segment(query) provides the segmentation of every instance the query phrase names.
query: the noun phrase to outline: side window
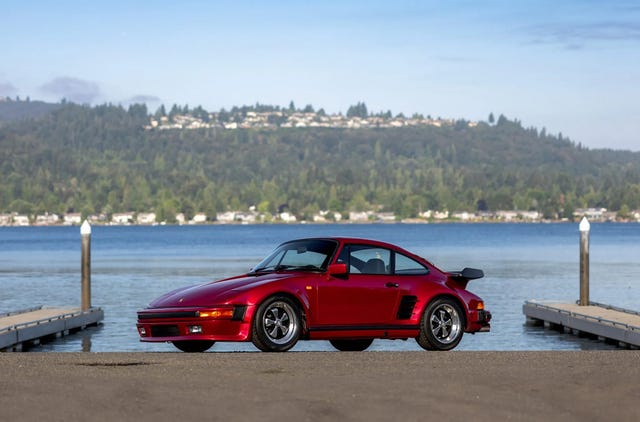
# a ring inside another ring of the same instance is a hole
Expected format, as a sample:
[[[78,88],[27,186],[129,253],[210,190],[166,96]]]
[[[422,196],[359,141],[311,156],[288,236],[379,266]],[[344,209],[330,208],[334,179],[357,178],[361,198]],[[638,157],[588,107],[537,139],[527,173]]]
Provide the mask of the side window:
[[[350,272],[353,274],[390,274],[391,252],[387,249],[367,246],[355,245],[350,245]]]
[[[404,255],[396,253],[395,258],[395,274],[402,275],[425,275],[429,273],[429,269],[424,266],[418,262]]]

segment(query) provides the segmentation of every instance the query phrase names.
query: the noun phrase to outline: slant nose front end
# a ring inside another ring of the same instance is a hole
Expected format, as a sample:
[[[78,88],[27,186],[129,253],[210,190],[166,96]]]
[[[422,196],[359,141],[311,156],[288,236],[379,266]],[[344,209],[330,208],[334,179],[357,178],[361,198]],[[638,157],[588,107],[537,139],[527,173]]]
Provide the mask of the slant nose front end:
[[[250,316],[248,316],[248,306],[222,306],[216,307],[182,309],[178,308],[157,308],[138,311],[138,319],[136,325],[142,342],[161,342],[191,340],[238,341],[243,341],[247,339],[250,333]]]

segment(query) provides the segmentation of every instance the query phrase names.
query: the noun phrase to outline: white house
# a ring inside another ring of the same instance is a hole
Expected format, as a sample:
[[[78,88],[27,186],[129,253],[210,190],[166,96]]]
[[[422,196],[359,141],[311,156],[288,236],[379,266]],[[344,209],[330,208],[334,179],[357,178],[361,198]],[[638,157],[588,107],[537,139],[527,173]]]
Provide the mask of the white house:
[[[519,213],[524,220],[531,220],[533,221],[538,220],[541,218],[541,214],[537,211],[523,211]]]
[[[0,214],[0,226],[8,226],[12,224],[13,220],[13,215],[11,214]]]
[[[279,214],[279,218],[283,221],[288,223],[292,222],[296,222],[297,220],[296,216],[287,212],[283,212]]]
[[[205,213],[196,213],[193,218],[190,222],[191,224],[191,222],[194,224],[201,224],[206,223],[207,219],[207,217]]]
[[[125,225],[131,224],[134,220],[134,213],[132,212],[129,212],[125,213],[114,213],[112,216],[112,223],[114,224]]]
[[[13,218],[13,225],[16,226],[29,226],[30,224],[29,217],[25,215],[14,215]]]
[[[395,214],[392,212],[381,212],[376,214],[376,216],[380,221],[387,222],[393,222],[397,219],[396,218]]]
[[[37,215],[35,224],[40,226],[47,225],[57,224],[59,220],[59,216],[56,214],[52,214],[46,213],[43,215]]]
[[[235,221],[235,212],[231,211],[226,211],[228,212],[217,213],[216,216],[217,221],[221,223],[231,223]]]
[[[514,220],[518,218],[519,212],[514,210],[510,210],[506,211],[504,210],[500,210],[495,212],[495,214],[498,219],[501,219],[506,221],[510,221]]]
[[[247,212],[249,213],[243,212],[240,212],[236,213],[235,218],[236,221],[240,221],[247,224],[254,223],[256,222],[256,213],[252,212]]]
[[[107,216],[103,213],[99,214],[95,214],[91,215],[88,216],[89,223],[94,224],[103,223],[107,221]]]
[[[363,211],[361,212],[355,212],[351,211],[350,213],[349,211],[349,220],[352,221],[368,221],[369,215],[368,213]]]
[[[468,221],[476,217],[475,214],[473,214],[468,212],[465,211],[461,212],[453,213],[452,217],[456,219],[458,219],[462,221]]]
[[[445,211],[447,210],[443,211],[435,211],[433,214],[433,218],[437,220],[444,220],[449,218],[449,211]]]
[[[82,222],[82,217],[80,213],[68,213],[64,215],[63,222],[66,225],[80,225]]]
[[[586,219],[599,221],[604,219],[607,212],[607,208],[589,208],[585,209],[576,209],[573,214],[575,217],[579,217],[584,216],[588,218]]]
[[[152,224],[156,223],[156,214],[152,212],[148,213],[138,213],[136,220],[138,224]]]

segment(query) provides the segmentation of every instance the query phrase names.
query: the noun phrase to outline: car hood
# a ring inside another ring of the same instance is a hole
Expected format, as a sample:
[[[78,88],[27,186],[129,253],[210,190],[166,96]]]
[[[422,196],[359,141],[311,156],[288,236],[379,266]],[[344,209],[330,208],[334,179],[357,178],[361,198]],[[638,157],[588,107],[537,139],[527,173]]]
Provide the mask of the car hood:
[[[166,294],[156,299],[149,304],[149,308],[153,308],[207,306],[223,304],[245,291],[266,284],[295,276],[290,273],[271,273],[259,276],[241,276],[215,281],[193,286],[188,286],[177,289]]]

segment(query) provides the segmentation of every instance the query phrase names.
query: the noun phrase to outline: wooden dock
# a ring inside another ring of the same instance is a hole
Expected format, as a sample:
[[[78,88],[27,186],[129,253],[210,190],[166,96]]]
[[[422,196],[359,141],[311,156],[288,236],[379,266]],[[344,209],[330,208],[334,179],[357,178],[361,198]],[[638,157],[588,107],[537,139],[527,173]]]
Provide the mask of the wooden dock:
[[[22,351],[45,342],[76,332],[90,326],[96,326],[104,319],[104,311],[100,308],[91,308],[83,312],[80,308],[44,308],[40,306],[15,312],[0,314],[0,351]]]
[[[633,311],[608,305],[592,302],[587,306],[582,306],[575,304],[535,301],[526,301],[523,307],[523,312],[526,316],[528,324],[543,325],[547,328],[559,330],[576,335],[589,336],[608,343],[615,344],[623,348],[640,348],[640,312]]]

